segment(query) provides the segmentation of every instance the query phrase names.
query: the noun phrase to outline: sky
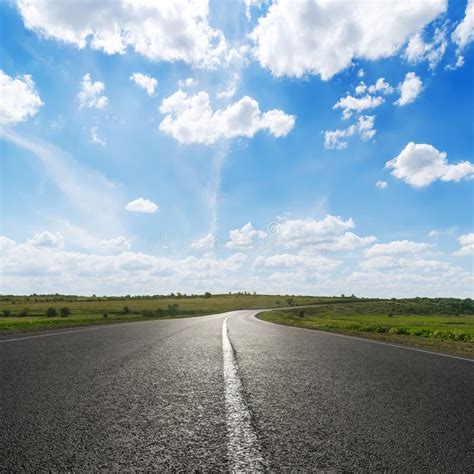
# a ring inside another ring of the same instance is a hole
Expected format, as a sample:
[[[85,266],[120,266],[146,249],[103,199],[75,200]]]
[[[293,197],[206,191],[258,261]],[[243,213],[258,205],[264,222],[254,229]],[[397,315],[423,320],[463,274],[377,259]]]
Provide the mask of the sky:
[[[474,166],[473,149],[474,1],[289,1],[126,0],[106,1],[9,0],[0,3],[0,213],[1,294],[48,293],[114,295],[254,291],[262,293],[396,297],[429,296],[474,297]]]

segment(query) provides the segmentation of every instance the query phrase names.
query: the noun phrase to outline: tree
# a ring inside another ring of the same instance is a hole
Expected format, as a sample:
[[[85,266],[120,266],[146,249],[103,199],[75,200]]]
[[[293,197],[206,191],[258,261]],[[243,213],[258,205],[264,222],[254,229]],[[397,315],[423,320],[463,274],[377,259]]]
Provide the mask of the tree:
[[[47,317],[57,317],[58,313],[56,309],[53,307],[51,307],[47,309],[46,313]]]
[[[70,309],[68,307],[64,307],[60,309],[60,316],[64,318],[68,317],[71,313]]]
[[[8,317],[11,316],[11,310],[7,309],[3,310],[3,315],[4,317]]]
[[[129,314],[130,312],[130,310],[128,306],[125,306],[123,309],[123,313],[125,314]]]
[[[205,291],[204,298],[211,298],[212,294],[210,292],[206,292]]]
[[[291,298],[287,298],[286,300],[289,306],[293,306],[293,300],[294,302],[293,298],[289,297]]]

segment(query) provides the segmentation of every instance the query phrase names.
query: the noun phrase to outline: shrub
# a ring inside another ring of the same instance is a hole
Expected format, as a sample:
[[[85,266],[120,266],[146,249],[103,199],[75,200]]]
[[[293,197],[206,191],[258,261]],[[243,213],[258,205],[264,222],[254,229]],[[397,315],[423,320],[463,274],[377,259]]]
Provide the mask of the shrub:
[[[142,311],[142,315],[145,317],[154,317],[154,313],[153,311],[149,309],[146,309]]]
[[[168,306],[168,310],[169,314],[173,316],[178,314],[178,309],[179,305],[175,303],[176,304],[169,304]]]
[[[164,310],[160,308],[155,311],[155,312],[158,317],[162,317],[164,314]]]
[[[210,292],[206,292],[205,291],[204,298],[211,298],[212,294]]]
[[[3,310],[3,315],[4,317],[8,317],[11,316],[12,312],[11,314],[11,310],[7,309]]]
[[[52,307],[51,307],[47,309],[46,314],[47,317],[57,317],[58,314],[56,309]]]
[[[28,316],[30,310],[28,308],[24,308],[24,309],[20,311],[19,315],[23,317],[26,316]]]
[[[70,309],[68,307],[64,307],[60,309],[60,316],[64,318],[68,317],[71,313]]]
[[[107,317],[108,319],[108,313],[106,312],[105,311],[102,315],[102,317],[106,319]]]
[[[304,309],[301,309],[299,312],[299,317],[303,318],[305,315]]]
[[[129,314],[130,312],[130,310],[128,306],[125,306],[123,309],[123,313],[125,314]]]

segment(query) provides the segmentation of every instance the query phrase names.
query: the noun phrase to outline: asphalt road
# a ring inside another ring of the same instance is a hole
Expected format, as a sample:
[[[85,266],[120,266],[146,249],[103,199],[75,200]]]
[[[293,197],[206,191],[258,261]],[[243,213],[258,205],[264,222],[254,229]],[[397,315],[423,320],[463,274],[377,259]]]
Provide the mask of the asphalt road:
[[[474,364],[470,361],[313,331],[275,325],[254,319],[254,311],[238,311],[212,316],[64,330],[0,338],[0,467],[1,471],[76,470],[202,470],[206,471],[251,470],[374,471],[473,472]]]

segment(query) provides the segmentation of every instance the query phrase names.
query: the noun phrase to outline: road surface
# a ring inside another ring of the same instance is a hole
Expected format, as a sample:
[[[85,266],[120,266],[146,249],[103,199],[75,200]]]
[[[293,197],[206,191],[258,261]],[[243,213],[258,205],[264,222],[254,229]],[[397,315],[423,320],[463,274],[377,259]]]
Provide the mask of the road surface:
[[[472,361],[381,344],[365,340],[276,325],[255,319],[255,311],[237,311],[213,316],[81,328],[0,338],[0,467],[2,471],[35,470],[253,470],[372,471],[377,470],[410,471],[467,472],[472,470],[474,367]]]

